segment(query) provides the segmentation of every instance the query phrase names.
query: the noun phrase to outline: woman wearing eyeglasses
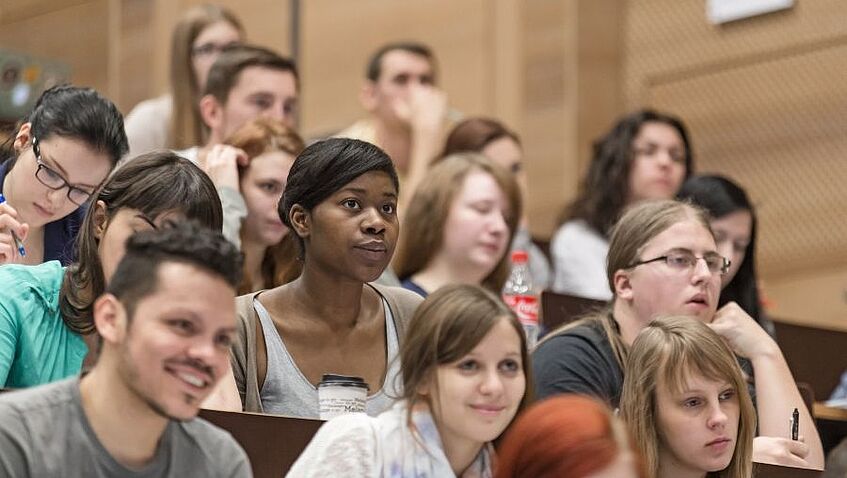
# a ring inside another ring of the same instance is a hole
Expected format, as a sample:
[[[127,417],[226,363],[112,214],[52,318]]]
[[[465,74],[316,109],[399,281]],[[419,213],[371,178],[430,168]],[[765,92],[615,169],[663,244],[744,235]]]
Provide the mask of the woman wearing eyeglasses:
[[[58,86],[45,91],[16,133],[12,142],[13,155],[0,164],[0,193],[4,198],[0,207],[0,265],[10,263],[37,264],[57,259],[66,265],[73,260],[72,246],[84,214],[84,206],[96,188],[103,182],[119,160],[129,150],[121,114],[111,102],[92,89],[69,86]]]
[[[533,366],[538,398],[563,393],[582,393],[600,398],[618,407],[628,349],[640,331],[655,318],[674,315],[689,316],[710,324],[713,330],[723,337],[737,355],[749,359],[752,364],[757,399],[759,436],[754,442],[754,456],[757,460],[804,466],[823,467],[823,450],[812,419],[801,398],[789,369],[776,343],[759,325],[733,301],[717,310],[722,275],[729,269],[729,261],[719,255],[705,210],[688,204],[668,200],[644,202],[627,211],[612,230],[607,265],[607,279],[614,294],[609,306],[599,313],[551,332],[533,351]],[[800,434],[805,436],[805,443],[790,440],[788,421],[796,407],[800,412]]]

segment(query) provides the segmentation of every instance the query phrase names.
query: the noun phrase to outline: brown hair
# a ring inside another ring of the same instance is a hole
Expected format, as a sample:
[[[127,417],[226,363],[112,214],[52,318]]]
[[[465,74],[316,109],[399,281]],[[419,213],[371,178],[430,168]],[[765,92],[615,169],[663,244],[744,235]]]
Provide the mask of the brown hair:
[[[520,338],[522,367],[526,382],[526,390],[518,410],[523,410],[531,400],[532,383],[530,365],[523,328],[513,312],[495,295],[480,286],[463,284],[444,286],[428,296],[418,308],[408,325],[404,341],[400,348],[401,373],[404,388],[400,398],[408,400],[410,410],[415,403],[429,399],[419,393],[426,383],[434,379],[436,367],[457,361],[474,349],[497,323],[503,320],[508,321]]]
[[[258,67],[285,72],[289,72],[294,76],[295,85],[299,85],[297,69],[293,60],[283,57],[269,49],[251,45],[237,45],[225,49],[218,57],[209,71],[203,95],[211,95],[221,104],[226,104],[230,92],[238,81],[242,71],[250,67]]]
[[[608,468],[623,453],[633,453],[632,465],[639,478],[646,478],[646,474],[624,426],[623,422],[612,413],[608,406],[592,398],[579,395],[563,395],[546,399],[533,405],[517,418],[500,444],[495,478],[581,478]]]
[[[686,128],[683,122],[674,116],[647,109],[636,111],[619,119],[617,123],[602,137],[593,143],[593,158],[584,177],[581,182],[577,198],[565,208],[560,218],[560,224],[572,219],[582,219],[592,228],[605,237],[626,206],[626,202],[629,192],[629,176],[634,156],[633,143],[645,123],[654,122],[665,124],[675,129],[685,148],[685,179],[693,173],[694,165],[692,149]]]
[[[726,469],[706,475],[715,478],[746,478],[752,475],[752,445],[756,427],[756,414],[742,372],[734,355],[722,338],[705,324],[691,317],[670,317],[655,320],[642,330],[632,345],[626,367],[621,403],[621,413],[633,436],[651,476],[655,476],[659,468],[660,432],[658,426],[657,387],[660,380],[673,391],[679,392],[684,389],[687,379],[693,375],[699,375],[711,380],[724,380],[733,386],[739,402],[740,415],[736,443],[732,459]]]
[[[295,131],[277,120],[266,118],[258,118],[247,123],[230,136],[224,143],[237,147],[245,151],[251,160],[267,152],[281,151],[296,157],[305,147],[303,140]],[[289,231],[280,243],[267,248],[261,265],[263,281],[267,287],[275,287],[291,281],[298,277],[303,266],[298,260],[298,251],[297,242],[290,236],[294,233]],[[244,274],[238,286],[238,294],[245,294],[255,291],[257,286],[249,282],[248,274]],[[249,166],[239,168],[239,177],[242,178]],[[242,239],[244,233],[242,228]]]
[[[701,208],[690,203],[673,200],[652,200],[641,202],[629,208],[612,229],[606,268],[607,278],[610,288],[614,292],[614,275],[617,271],[628,269],[638,260],[642,251],[651,240],[675,224],[688,220],[694,220],[713,236],[707,212]],[[581,320],[563,326],[547,335],[547,337],[552,337],[571,328],[590,322],[600,325],[609,339],[612,349],[622,369],[627,359],[627,348],[619,333],[612,312],[615,296],[604,311]]]
[[[192,60],[193,43],[203,30],[214,23],[227,22],[243,36],[244,30],[239,20],[231,11],[221,6],[210,4],[202,4],[187,10],[173,31],[171,45],[170,84],[173,108],[168,141],[169,147],[177,150],[204,143],[205,137],[205,126],[200,115],[198,103],[202,92],[198,88]]]
[[[419,42],[407,41],[403,42],[396,42],[385,44],[372,54],[366,66],[366,78],[373,82],[378,82],[382,69],[382,61],[385,55],[393,51],[402,51],[423,57],[430,63],[433,71],[433,76],[435,75],[436,63],[434,55],[429,47]]]
[[[486,146],[492,142],[502,138],[508,138],[514,140],[519,146],[521,143],[517,134],[507,128],[501,123],[493,119],[480,117],[476,117],[463,120],[455,126],[448,136],[442,156],[447,156],[451,154],[466,151],[481,152]]]
[[[511,244],[521,216],[522,203],[520,191],[513,175],[500,166],[478,153],[465,152],[452,155],[434,165],[427,173],[415,191],[403,220],[401,236],[394,266],[398,276],[402,279],[410,276],[425,268],[442,245],[445,232],[444,225],[454,201],[455,196],[459,193],[468,174],[474,171],[481,171],[492,176],[507,199],[510,209],[505,219],[509,230],[509,235],[507,244]],[[482,285],[497,293],[501,290],[509,271],[509,255],[505,252],[497,265],[482,281]]]
[[[94,331],[92,309],[95,299],[105,291],[106,279],[103,272],[99,249],[98,228],[107,229],[110,221],[119,210],[129,208],[138,210],[149,218],[154,219],[164,213],[174,211],[182,213],[186,220],[195,220],[201,225],[218,231],[222,230],[223,216],[221,203],[214,185],[209,177],[193,163],[169,151],[162,150],[141,155],[117,169],[93,195],[76,240],[77,261],[66,268],[60,291],[59,306],[63,320],[69,329],[79,334],[86,334]],[[97,224],[96,214],[98,201],[105,202],[106,216],[105,226]]]

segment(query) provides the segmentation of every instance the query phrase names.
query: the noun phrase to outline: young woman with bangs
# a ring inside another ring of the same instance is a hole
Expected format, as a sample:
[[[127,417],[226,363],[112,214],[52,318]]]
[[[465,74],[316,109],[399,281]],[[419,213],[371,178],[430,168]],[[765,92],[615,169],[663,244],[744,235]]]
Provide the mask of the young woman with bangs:
[[[752,476],[753,439],[756,428],[756,413],[741,370],[730,348],[722,338],[705,324],[689,317],[671,317],[654,321],[641,331],[629,351],[621,400],[621,416],[627,424],[647,467],[649,476],[657,478],[747,478]]]
[[[301,478],[332,476],[373,478],[393,476],[411,476],[423,478],[483,478],[492,476],[496,460],[491,442],[501,434],[531,399],[527,390],[531,390],[525,340],[522,327],[513,313],[493,294],[477,285],[448,285],[428,296],[409,323],[407,336],[401,352],[403,391],[398,402],[377,417],[355,414],[342,415],[326,422],[286,476]]]
[[[93,303],[103,292],[118,263],[124,254],[124,244],[129,236],[140,230],[162,228],[169,221],[194,220],[207,227],[220,231],[222,223],[221,205],[213,184],[206,174],[189,161],[168,152],[157,152],[142,156],[117,170],[92,196],[92,203],[84,218],[77,243],[77,261],[66,267],[56,260],[36,266],[8,265],[0,267],[0,362],[0,385],[13,388],[28,387],[62,379],[81,372],[84,359],[93,360],[96,356],[96,338],[92,316]]]

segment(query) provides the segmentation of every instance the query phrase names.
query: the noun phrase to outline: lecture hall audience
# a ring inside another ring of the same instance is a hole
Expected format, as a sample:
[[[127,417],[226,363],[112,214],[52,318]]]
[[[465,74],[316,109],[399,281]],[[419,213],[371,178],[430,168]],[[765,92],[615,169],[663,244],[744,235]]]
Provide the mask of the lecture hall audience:
[[[238,17],[227,8],[207,3],[187,9],[172,32],[169,93],[137,104],[124,121],[113,103],[89,87],[58,86],[47,89],[15,127],[0,165],[0,387],[18,389],[0,395],[0,476],[253,476],[247,454],[229,434],[195,417],[201,408],[272,414],[319,419],[318,386],[325,374],[359,377],[369,386],[362,413],[346,413],[323,424],[286,476],[519,478],[747,478],[755,461],[807,468],[824,467],[822,440],[776,341],[774,327],[762,307],[755,267],[756,211],[742,186],[720,175],[695,176],[689,133],[680,118],[645,108],[623,116],[596,143],[576,199],[564,209],[550,245],[551,263],[531,240],[525,205],[529,188],[520,136],[495,118],[473,117],[455,124],[432,49],[418,41],[393,41],[380,46],[368,60],[359,99],[367,115],[332,138],[306,143],[296,130],[301,83],[295,62],[263,46],[243,44],[247,35]],[[557,292],[609,302],[605,308],[550,332],[532,351],[514,314],[500,299],[512,249],[529,250],[536,285]],[[797,408],[801,437],[792,440],[787,422]],[[834,468],[843,467],[844,444],[827,461]]]

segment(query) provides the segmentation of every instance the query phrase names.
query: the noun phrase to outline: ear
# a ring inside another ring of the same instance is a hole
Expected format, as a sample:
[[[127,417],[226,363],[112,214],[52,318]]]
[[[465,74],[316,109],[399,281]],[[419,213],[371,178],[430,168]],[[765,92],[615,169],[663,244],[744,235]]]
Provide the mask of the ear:
[[[376,84],[373,81],[367,80],[360,91],[360,101],[365,110],[369,112],[372,112],[376,110],[378,104],[376,88]]]
[[[199,102],[199,109],[200,115],[203,121],[210,130],[215,131],[219,130],[223,122],[223,107],[213,95],[204,95]]]
[[[633,297],[633,290],[630,272],[622,269],[615,271],[613,276],[614,292],[615,296],[624,300],[631,300]]]
[[[104,201],[98,199],[94,205],[93,219],[94,223],[94,233],[95,237],[98,241],[101,240],[108,226],[108,218],[107,209]]]
[[[289,219],[293,230],[298,236],[304,239],[309,237],[311,228],[310,214],[300,204],[296,204],[290,208]]]
[[[98,333],[103,339],[104,343],[111,344],[116,344],[122,342],[126,334],[127,324],[127,318],[125,309],[118,299],[114,295],[106,293],[99,297],[95,302],[93,308],[94,323]]]
[[[32,138],[31,123],[28,122],[21,125],[16,135],[13,145],[14,150],[19,153],[22,150],[29,144]]]

